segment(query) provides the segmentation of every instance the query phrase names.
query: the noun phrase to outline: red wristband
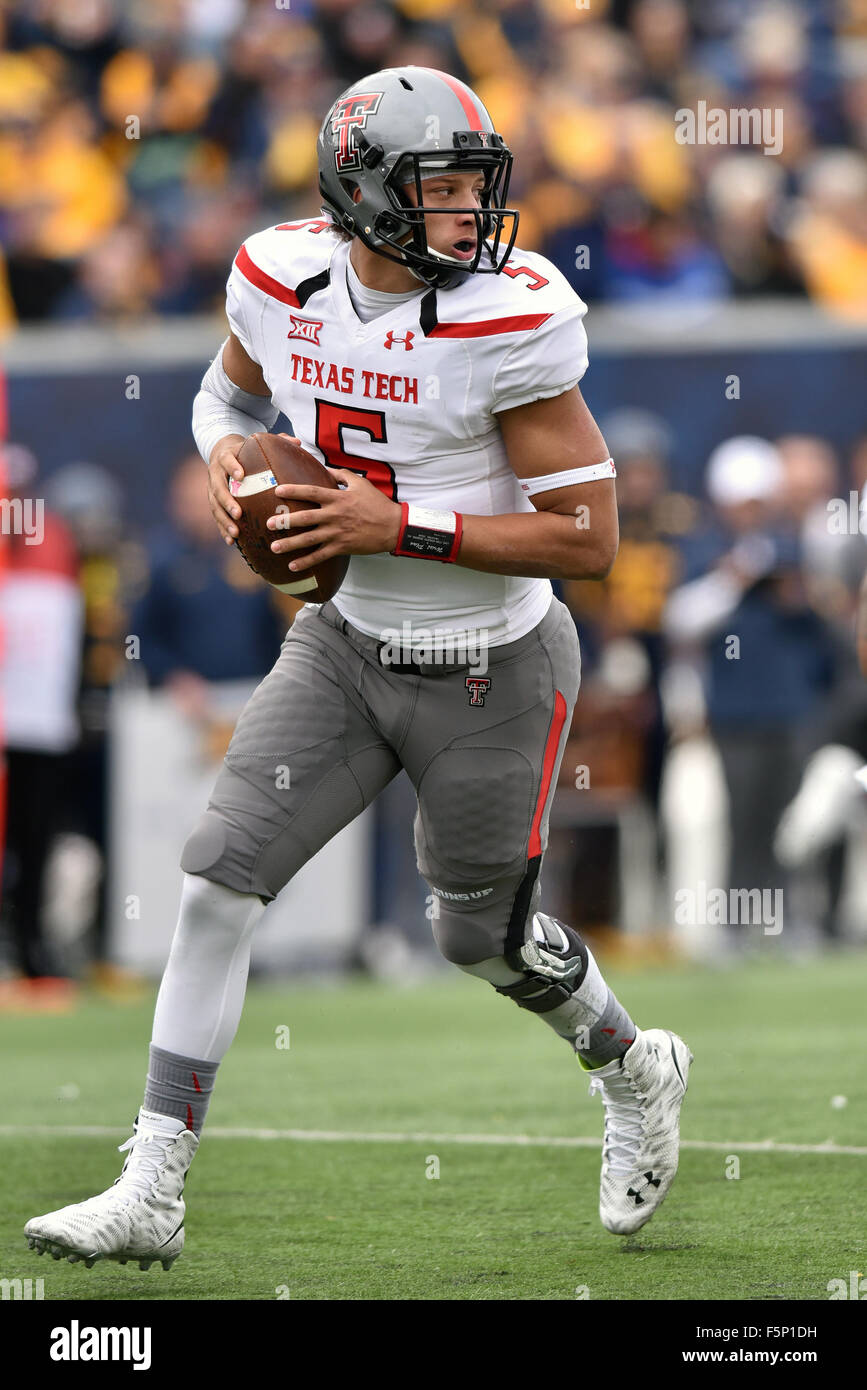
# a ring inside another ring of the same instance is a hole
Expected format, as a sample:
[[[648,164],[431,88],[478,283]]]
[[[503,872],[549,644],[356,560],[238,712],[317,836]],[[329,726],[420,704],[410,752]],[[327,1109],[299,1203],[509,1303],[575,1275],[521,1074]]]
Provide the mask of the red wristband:
[[[458,555],[462,533],[462,514],[453,512],[429,509],[401,502],[401,523],[397,542],[392,554],[396,556],[431,559],[453,564]]]

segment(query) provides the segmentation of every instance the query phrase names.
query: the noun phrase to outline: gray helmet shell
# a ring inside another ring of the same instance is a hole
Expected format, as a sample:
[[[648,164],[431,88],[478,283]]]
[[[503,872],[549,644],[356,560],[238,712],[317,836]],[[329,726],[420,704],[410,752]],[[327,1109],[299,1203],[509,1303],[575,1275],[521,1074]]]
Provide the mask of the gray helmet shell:
[[[375,72],[352,85],[334,102],[322,125],[317,144],[320,189],[325,211],[345,231],[360,238],[372,251],[404,264],[424,282],[444,289],[477,271],[490,273],[502,270],[517,235],[518,211],[506,207],[512,156],[473,89],[448,74],[422,67],[408,66]],[[427,176],[445,170],[482,170],[486,177],[481,213],[477,208],[449,210],[474,213],[476,220],[476,253],[472,262],[463,262],[428,247],[423,218],[434,210],[423,206],[422,181]],[[417,204],[411,204],[401,186],[415,181]],[[503,239],[505,218],[512,218],[511,235]]]

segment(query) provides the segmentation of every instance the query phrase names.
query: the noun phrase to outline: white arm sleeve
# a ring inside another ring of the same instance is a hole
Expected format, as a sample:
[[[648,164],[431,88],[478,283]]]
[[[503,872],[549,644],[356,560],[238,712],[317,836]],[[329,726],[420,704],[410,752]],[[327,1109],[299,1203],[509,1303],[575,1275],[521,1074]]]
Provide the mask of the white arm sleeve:
[[[205,375],[199,392],[194,399],[192,417],[192,431],[199,451],[207,464],[215,444],[228,434],[240,434],[247,436],[257,431],[271,429],[278,418],[279,410],[269,398],[244,391],[233,383],[222,366],[222,355],[226,339]]]
[[[687,642],[700,641],[709,636],[737,607],[743,595],[743,587],[735,577],[720,570],[715,570],[702,577],[679,587],[670,596],[663,615],[663,631],[670,640]]]

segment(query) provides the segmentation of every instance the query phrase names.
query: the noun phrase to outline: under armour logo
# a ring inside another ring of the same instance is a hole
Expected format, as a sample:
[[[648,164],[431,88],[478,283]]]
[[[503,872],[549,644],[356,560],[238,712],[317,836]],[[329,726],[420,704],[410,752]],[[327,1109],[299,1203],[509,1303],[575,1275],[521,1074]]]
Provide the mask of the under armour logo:
[[[640,1205],[644,1203],[645,1199],[639,1190],[629,1186],[627,1192],[627,1196],[633,1198],[636,1205]],[[646,1179],[645,1192],[648,1186],[658,1187],[660,1184],[660,1179],[654,1177],[652,1170],[644,1174],[644,1178]]]
[[[470,694],[469,704],[472,706],[484,706],[485,702],[485,694],[491,685],[491,678],[470,677],[465,678],[465,685]]]
[[[384,341],[384,348],[391,350],[397,342],[402,345],[407,351],[412,350],[412,340],[415,335],[411,330],[403,335],[396,335],[393,331],[389,330]]]

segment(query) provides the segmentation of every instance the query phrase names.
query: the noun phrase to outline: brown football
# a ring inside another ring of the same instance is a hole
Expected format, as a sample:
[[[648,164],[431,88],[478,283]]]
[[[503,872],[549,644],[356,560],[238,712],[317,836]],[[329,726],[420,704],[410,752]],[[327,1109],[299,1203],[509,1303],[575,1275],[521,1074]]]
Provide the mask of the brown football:
[[[310,554],[310,549],[281,554],[271,551],[271,543],[286,533],[266,528],[267,518],[281,511],[297,512],[319,507],[316,502],[276,498],[274,489],[280,484],[297,483],[337,489],[338,483],[317,459],[285,436],[259,432],[248,436],[237,455],[245,473],[243,479],[230,481],[230,489],[242,508],[242,516],[237,522],[239,533],[236,545],[251,568],[265,580],[283,592],[313,603],[322,603],[335,594],[344,580],[349,560],[347,555],[335,556],[301,575],[289,571],[290,561]]]

